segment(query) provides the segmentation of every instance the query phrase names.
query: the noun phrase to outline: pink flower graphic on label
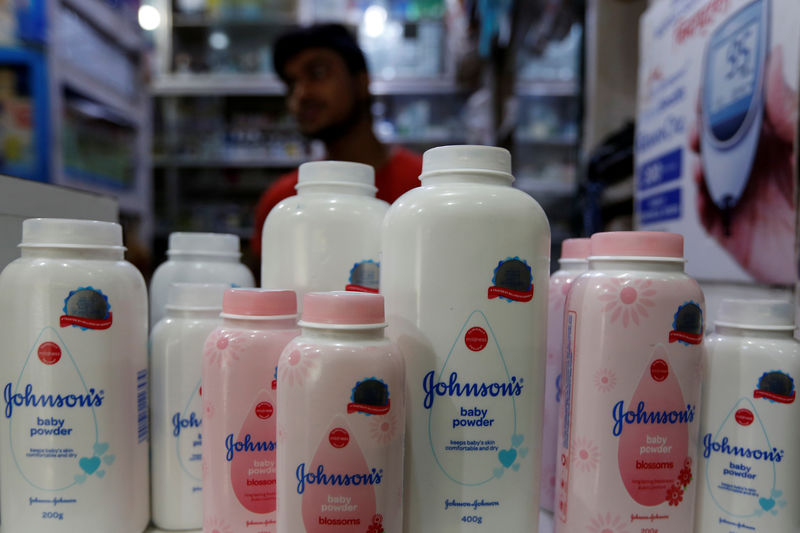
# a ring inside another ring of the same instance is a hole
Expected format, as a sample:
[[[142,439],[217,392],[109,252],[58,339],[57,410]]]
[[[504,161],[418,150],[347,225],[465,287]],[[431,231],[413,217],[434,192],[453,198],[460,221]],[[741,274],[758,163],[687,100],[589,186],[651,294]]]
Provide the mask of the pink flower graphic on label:
[[[393,440],[397,433],[397,420],[394,414],[375,417],[375,420],[370,423],[370,436],[379,443],[384,444]]]
[[[596,389],[600,392],[610,392],[616,386],[617,378],[614,372],[606,368],[602,368],[596,372],[594,376],[594,382]]]
[[[684,487],[688,486],[691,482],[693,478],[691,468],[689,467],[684,467],[679,473],[678,482]]]
[[[656,306],[652,298],[658,293],[652,286],[652,280],[624,280],[617,278],[611,278],[603,283],[602,288],[604,292],[597,298],[603,302],[607,302],[601,310],[606,313],[610,313],[610,322],[614,323],[618,320],[622,321],[623,327],[627,327],[632,322],[638,326],[641,318],[648,318],[647,308]]]
[[[281,382],[291,386],[302,386],[311,375],[311,373],[318,369],[318,364],[316,354],[309,352],[305,352],[296,349],[291,352],[282,362],[279,366],[279,378]]]
[[[204,520],[203,531],[206,533],[234,533],[230,525],[229,525],[221,519],[214,517],[210,517]]]
[[[666,500],[670,506],[678,506],[683,499],[683,495],[684,491],[681,485],[679,480],[672,486],[667,489]]]
[[[590,440],[582,437],[577,437],[574,444],[575,450],[572,459],[574,466],[584,472],[591,472],[598,466],[600,458],[599,448]]]
[[[625,522],[620,516],[612,516],[609,512],[604,515],[600,514],[596,517],[590,520],[590,524],[586,527],[589,533],[629,533],[629,531],[625,529]]]
[[[381,514],[375,514],[372,521],[367,530],[367,533],[385,533],[382,523],[383,518]]]
[[[220,330],[215,330],[208,338],[205,343],[204,350],[205,356],[211,365],[221,368],[226,367],[238,360],[243,347],[247,340],[243,334]]]

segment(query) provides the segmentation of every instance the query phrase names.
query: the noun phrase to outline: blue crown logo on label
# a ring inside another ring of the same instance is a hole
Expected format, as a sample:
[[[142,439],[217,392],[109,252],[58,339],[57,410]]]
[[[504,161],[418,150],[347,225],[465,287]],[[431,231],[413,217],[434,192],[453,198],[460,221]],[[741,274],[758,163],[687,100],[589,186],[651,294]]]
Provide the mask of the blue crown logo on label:
[[[675,314],[672,326],[672,330],[669,334],[669,343],[678,342],[685,345],[697,345],[703,342],[703,312],[699,305],[692,301],[689,301],[680,306]]]
[[[384,415],[389,413],[391,406],[388,386],[381,380],[375,377],[370,377],[356,383],[352,391],[351,400],[347,407],[348,414],[359,412],[368,416],[373,415]]]
[[[98,330],[104,330],[110,328],[113,322],[110,304],[106,295],[98,289],[88,286],[71,291],[64,301],[63,314],[60,318],[60,327],[77,327],[85,331],[89,329]]]
[[[754,399],[766,399],[772,402],[786,404],[790,404],[794,402],[796,397],[796,392],[793,378],[788,374],[782,371],[774,370],[763,374],[759,379],[758,386],[753,395]]]
[[[527,302],[532,300],[534,293],[532,270],[525,260],[515,257],[499,261],[497,266],[494,271],[492,283],[488,290],[488,298],[491,299],[499,298],[510,302],[514,301],[519,302]]]
[[[354,264],[353,268],[350,271],[349,283],[345,288],[346,291],[373,293],[379,293],[380,263],[369,259]]]

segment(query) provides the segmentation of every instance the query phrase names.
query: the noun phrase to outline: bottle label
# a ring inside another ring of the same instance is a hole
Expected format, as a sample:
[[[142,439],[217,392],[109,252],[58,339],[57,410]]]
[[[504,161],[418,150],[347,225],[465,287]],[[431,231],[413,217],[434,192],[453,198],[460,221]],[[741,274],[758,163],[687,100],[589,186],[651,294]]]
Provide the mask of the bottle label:
[[[380,263],[371,259],[367,259],[354,264],[350,271],[349,281],[345,288],[346,291],[377,293],[379,292],[380,271]]]
[[[510,257],[500,261],[494,271],[491,285],[488,290],[488,298],[491,299],[499,298],[509,302],[528,302],[533,299],[534,291],[532,270],[525,260],[516,257],[510,258]]]
[[[112,327],[113,319],[108,298],[101,290],[88,286],[78,288],[70,292],[64,301],[63,314],[60,318],[60,328],[75,327],[85,330],[104,330]]]
[[[192,493],[201,492],[202,470],[202,416],[201,384],[199,380],[190,394],[183,411],[175,412],[171,417],[172,436],[175,440],[175,452],[178,463],[186,476],[193,481]]]

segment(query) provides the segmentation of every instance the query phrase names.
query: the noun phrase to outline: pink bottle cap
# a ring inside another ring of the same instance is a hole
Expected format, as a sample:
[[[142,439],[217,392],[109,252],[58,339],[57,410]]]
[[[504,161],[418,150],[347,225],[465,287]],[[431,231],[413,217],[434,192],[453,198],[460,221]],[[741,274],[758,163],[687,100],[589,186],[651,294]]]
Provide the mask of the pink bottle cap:
[[[314,325],[321,324],[339,326],[357,326],[378,327],[385,326],[384,301],[383,295],[368,293],[341,291],[325,292],[309,293],[304,296],[300,325]]]
[[[683,258],[683,236],[677,233],[637,231],[620,231],[618,232],[607,232],[594,234],[591,238],[591,256],[655,257],[670,258]]]
[[[562,242],[561,253],[561,259],[585,259],[590,255],[591,249],[591,239],[587,238],[570,238],[572,239],[567,239]]]
[[[295,292],[290,290],[273,290],[253,288],[237,288],[227,290],[224,295],[222,307],[223,315],[231,315],[251,317],[265,317],[292,316],[297,314],[297,304]]]

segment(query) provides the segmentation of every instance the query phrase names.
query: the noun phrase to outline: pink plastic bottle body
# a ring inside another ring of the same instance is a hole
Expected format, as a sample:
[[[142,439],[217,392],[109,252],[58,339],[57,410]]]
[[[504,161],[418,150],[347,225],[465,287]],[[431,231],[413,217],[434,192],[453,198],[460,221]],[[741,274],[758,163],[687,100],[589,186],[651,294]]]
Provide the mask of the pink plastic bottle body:
[[[702,337],[704,298],[698,284],[683,273],[681,264],[674,262],[664,270],[649,270],[644,261],[632,261],[603,269],[591,263],[590,272],[575,280],[567,298],[563,340],[562,394],[559,415],[555,522],[557,532],[668,533],[692,532],[696,489],[697,442],[700,418],[700,397],[702,377]]]
[[[274,320],[269,329],[251,329],[232,327],[228,321],[209,335],[204,348],[202,389],[203,409],[203,514],[204,532],[257,533],[276,533],[276,418],[277,414],[275,374],[278,358],[282,350],[299,332],[293,319]]]
[[[308,337],[304,334],[288,345],[281,357],[278,369],[279,382],[278,449],[278,477],[279,487],[278,532],[283,533],[371,533],[398,532],[402,530],[403,457],[405,412],[405,366],[393,344],[379,336],[372,341],[352,343]],[[364,391],[370,389],[388,392],[387,401],[362,403]]]

